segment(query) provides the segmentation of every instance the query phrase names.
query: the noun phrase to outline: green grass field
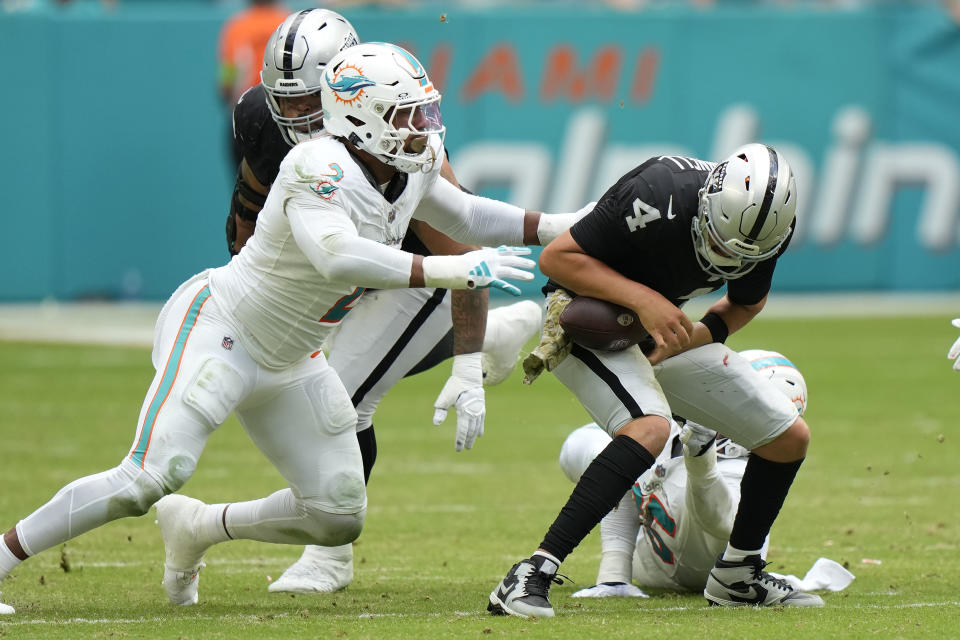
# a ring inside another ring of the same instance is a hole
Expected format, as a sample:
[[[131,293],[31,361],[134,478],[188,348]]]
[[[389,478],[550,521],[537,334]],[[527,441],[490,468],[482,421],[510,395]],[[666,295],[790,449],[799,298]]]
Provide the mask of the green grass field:
[[[565,434],[588,420],[580,405],[549,375],[527,388],[515,377],[488,392],[487,431],[472,451],[454,453],[452,417],[444,427],[431,426],[432,402],[447,374],[445,366],[405,381],[388,396],[376,419],[380,455],[369,489],[368,523],[356,545],[356,577],[347,591],[323,596],[268,595],[267,584],[301,553],[299,548],[240,542],[222,544],[208,553],[198,606],[178,609],[168,604],[161,586],[163,548],[153,515],[115,522],[25,562],[2,584],[3,600],[17,607],[17,614],[0,618],[0,638],[435,638],[462,637],[589,638],[686,637],[737,638],[960,638],[960,375],[952,372],[944,354],[956,336],[946,317],[792,320],[760,319],[729,340],[732,347],[778,349],[799,364],[811,392],[807,417],[815,436],[807,460],[773,531],[770,558],[776,571],[802,574],[821,555],[849,565],[857,580],[841,594],[824,594],[827,607],[817,610],[709,609],[701,596],[654,592],[648,601],[572,600],[570,593],[595,581],[600,545],[595,531],[561,569],[577,583],[554,587],[555,620],[494,619],[484,611],[488,593],[513,563],[533,550],[572,488],[555,461]],[[115,466],[130,446],[140,404],[152,375],[147,349],[0,343],[0,530],[7,529],[72,479]],[[232,417],[211,439],[198,471],[182,491],[209,502],[257,498],[283,486]]]

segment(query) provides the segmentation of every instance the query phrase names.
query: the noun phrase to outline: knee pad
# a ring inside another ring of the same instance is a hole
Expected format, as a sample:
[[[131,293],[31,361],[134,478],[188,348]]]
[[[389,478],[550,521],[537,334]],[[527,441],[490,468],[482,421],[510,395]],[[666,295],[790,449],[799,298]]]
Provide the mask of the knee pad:
[[[224,361],[214,358],[209,358],[201,366],[183,394],[183,402],[196,411],[208,421],[211,427],[215,427],[223,423],[236,407],[243,395],[244,381],[241,375],[232,367]]]
[[[347,431],[356,431],[358,420],[358,414],[347,392],[332,368],[324,375],[316,378],[311,381],[308,395],[324,431],[327,435],[334,436],[341,434]]]
[[[307,499],[298,499],[299,507],[298,511],[303,513],[305,530],[311,539],[311,543],[322,546],[340,546],[354,541],[359,535],[363,526],[366,511],[365,507],[354,513],[333,513],[325,509],[315,501]]]

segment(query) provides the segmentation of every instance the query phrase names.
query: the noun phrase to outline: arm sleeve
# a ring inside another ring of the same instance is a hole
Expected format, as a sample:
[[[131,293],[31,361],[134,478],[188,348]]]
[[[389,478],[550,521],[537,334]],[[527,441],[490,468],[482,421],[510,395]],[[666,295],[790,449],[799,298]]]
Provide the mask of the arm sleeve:
[[[684,462],[688,476],[687,480],[685,502],[691,521],[695,523],[711,536],[724,540],[729,537],[738,503],[717,467],[715,449],[695,458],[684,454]]]
[[[434,228],[463,243],[491,246],[502,245],[522,245],[525,211],[517,206],[463,192],[439,176],[424,196],[414,214],[415,218],[428,223]]]
[[[596,584],[607,582],[631,584],[632,579],[633,557],[640,528],[639,512],[632,491],[628,491],[616,507],[603,518],[600,523],[601,545],[601,559]]]
[[[297,194],[288,199],[284,205],[295,241],[311,263],[325,280],[345,282],[355,286],[384,289],[409,287],[413,255],[408,253],[359,236],[355,226],[345,210],[338,205],[318,199],[312,195]]]

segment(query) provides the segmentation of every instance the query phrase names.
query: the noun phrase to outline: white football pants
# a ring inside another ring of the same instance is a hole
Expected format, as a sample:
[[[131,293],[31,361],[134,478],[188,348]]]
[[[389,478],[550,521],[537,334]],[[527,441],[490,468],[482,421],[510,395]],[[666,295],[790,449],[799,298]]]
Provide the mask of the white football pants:
[[[742,446],[752,450],[773,440],[793,424],[799,416],[796,406],[767,379],[757,375],[747,360],[725,345],[714,343],[693,349],[667,359],[653,368],[636,345],[619,352],[602,352],[574,345],[571,353],[554,370],[556,377],[576,395],[595,422],[612,436],[627,422],[645,415],[658,415],[670,420],[673,415],[681,416],[721,433]]]
[[[121,464],[112,470],[80,479],[64,487],[53,499],[16,525],[21,543],[30,556],[115,519],[144,514],[162,495],[178,490],[193,473],[208,437],[233,411],[253,441],[284,477],[290,487],[261,500],[231,504],[225,520],[230,536],[275,543],[341,545],[358,537],[365,515],[366,499],[361,457],[355,431],[357,414],[342,383],[320,352],[284,370],[267,370],[249,357],[234,329],[219,311],[202,274],[181,285],[161,312],[155,333],[153,357],[156,374],[143,403],[132,448]]]
[[[421,288],[412,289],[379,290],[366,293],[343,321],[328,349],[330,365],[336,370],[355,406],[358,416],[357,431],[369,428],[378,405],[388,391],[434,350],[452,328],[450,292],[444,289]],[[429,424],[433,414],[432,405],[425,405],[424,424]],[[448,358],[452,353],[442,355]]]

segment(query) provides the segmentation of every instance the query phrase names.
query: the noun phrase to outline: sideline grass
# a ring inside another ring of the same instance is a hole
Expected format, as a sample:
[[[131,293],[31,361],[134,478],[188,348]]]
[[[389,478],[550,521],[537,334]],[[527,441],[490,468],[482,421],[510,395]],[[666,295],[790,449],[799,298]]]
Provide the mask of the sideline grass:
[[[826,608],[814,611],[710,609],[700,596],[656,592],[646,601],[574,601],[568,595],[595,579],[599,543],[594,532],[562,567],[577,582],[553,588],[556,620],[493,619],[484,612],[487,594],[511,564],[534,548],[571,489],[555,461],[564,436],[588,419],[579,404],[549,375],[525,388],[517,376],[489,391],[487,431],[472,451],[454,453],[452,417],[442,428],[430,425],[432,402],[447,373],[438,369],[405,381],[386,399],[376,419],[380,456],[370,485],[368,522],[356,546],[356,579],[346,591],[329,596],[295,597],[267,593],[268,576],[277,576],[300,549],[235,541],[212,549],[202,576],[200,606],[176,609],[167,603],[161,587],[162,544],[152,515],[119,521],[42,554],[19,567],[0,587],[18,614],[0,618],[0,638],[294,638],[307,637],[396,638],[512,637],[541,638],[713,637],[838,638],[947,638],[960,636],[960,507],[960,401],[960,379],[943,355],[956,336],[944,317],[759,320],[729,341],[733,347],[781,350],[799,365],[810,385],[809,421],[814,432],[813,448],[772,534],[770,557],[777,571],[802,574],[819,555],[847,563],[857,578],[843,594],[825,594]],[[130,445],[139,407],[152,373],[146,349],[0,343],[0,530],[5,530],[70,480],[114,466]],[[182,492],[209,501],[248,499],[276,490],[283,482],[231,418],[211,439],[198,471]]]

